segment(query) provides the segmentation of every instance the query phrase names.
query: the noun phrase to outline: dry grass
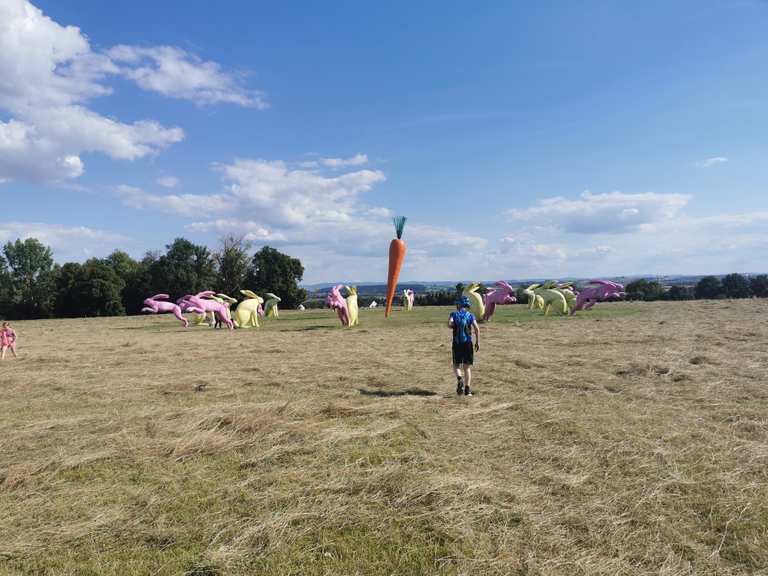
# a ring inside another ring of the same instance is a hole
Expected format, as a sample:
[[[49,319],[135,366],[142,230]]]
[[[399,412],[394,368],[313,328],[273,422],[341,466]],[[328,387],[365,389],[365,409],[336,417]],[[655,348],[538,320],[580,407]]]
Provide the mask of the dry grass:
[[[768,574],[768,478],[767,301],[718,302],[609,305],[573,318],[540,318],[521,306],[502,307],[493,323],[483,327],[474,399],[456,398],[449,370],[449,331],[443,326],[448,309],[423,309],[383,321],[381,312],[363,311],[361,329],[340,330],[330,312],[287,313],[260,331],[183,330],[169,317],[18,322],[22,359],[0,363],[0,574],[183,574],[380,575],[399,574],[727,575]]]

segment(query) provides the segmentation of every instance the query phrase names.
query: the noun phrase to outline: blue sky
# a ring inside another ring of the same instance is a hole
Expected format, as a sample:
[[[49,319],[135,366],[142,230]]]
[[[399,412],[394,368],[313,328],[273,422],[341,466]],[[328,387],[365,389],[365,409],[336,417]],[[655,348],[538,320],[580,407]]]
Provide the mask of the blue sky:
[[[303,259],[307,282],[384,280],[392,214],[407,214],[405,280],[582,276],[765,271],[768,242],[768,107],[768,2],[618,2],[297,2],[287,3],[129,2],[0,0],[0,241],[33,234],[52,246],[58,260],[81,260],[122,248],[137,257],[182,236],[215,248],[225,234],[245,235],[257,247],[267,243]]]

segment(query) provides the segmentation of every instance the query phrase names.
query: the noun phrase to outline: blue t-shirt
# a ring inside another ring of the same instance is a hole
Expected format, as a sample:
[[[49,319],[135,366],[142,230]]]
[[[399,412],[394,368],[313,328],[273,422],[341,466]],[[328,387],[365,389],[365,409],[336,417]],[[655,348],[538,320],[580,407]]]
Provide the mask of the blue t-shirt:
[[[450,316],[453,320],[453,343],[461,344],[472,341],[471,329],[475,319],[474,315],[466,309],[460,309],[462,310],[452,312]]]

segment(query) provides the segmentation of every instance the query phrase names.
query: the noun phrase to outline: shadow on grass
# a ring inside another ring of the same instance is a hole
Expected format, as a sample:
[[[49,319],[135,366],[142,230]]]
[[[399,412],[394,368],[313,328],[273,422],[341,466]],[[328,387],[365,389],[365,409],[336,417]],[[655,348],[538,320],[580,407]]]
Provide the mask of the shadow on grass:
[[[122,330],[133,331],[137,330],[144,331],[153,331],[157,332],[162,331],[172,331],[169,328],[173,331],[183,331],[184,327],[179,324],[174,326],[166,324],[154,324],[156,325],[133,326],[123,326],[110,329],[118,330]]]
[[[320,325],[310,325],[302,327],[294,328],[289,328],[281,330],[287,332],[293,332],[308,331],[317,330],[330,329],[330,326]]]
[[[362,394],[367,396],[384,397],[394,397],[410,395],[415,396],[420,396],[424,397],[429,396],[435,396],[436,393],[428,390],[417,388],[411,388],[404,390],[394,390],[390,391],[384,390],[373,390],[361,388],[357,390]]]

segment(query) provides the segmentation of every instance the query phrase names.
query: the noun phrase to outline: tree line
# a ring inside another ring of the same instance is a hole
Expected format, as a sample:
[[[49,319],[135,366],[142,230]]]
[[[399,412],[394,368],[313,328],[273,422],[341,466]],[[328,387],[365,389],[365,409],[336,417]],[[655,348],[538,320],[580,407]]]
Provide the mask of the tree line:
[[[21,319],[60,317],[110,316],[140,313],[145,298],[157,293],[168,293],[172,299],[206,290],[238,296],[241,289],[250,289],[257,293],[273,292],[281,297],[283,307],[294,308],[301,303],[323,305],[322,301],[307,303],[307,292],[297,284],[303,279],[304,269],[300,261],[266,245],[252,254],[252,245],[242,238],[226,237],[215,251],[180,237],[165,247],[165,252],[148,252],[140,261],[117,249],[105,258],[92,258],[82,263],[70,262],[60,265],[54,262],[51,249],[34,238],[5,243],[0,254],[0,318]],[[628,300],[675,300],[768,297],[768,274],[757,275],[750,278],[734,273],[723,277],[705,276],[694,286],[675,285],[666,287],[657,281],[642,279],[626,284]],[[460,283],[452,290],[432,291],[415,296],[417,306],[452,305],[465,287]],[[360,306],[367,306],[375,297],[360,298]],[[517,302],[524,303],[527,299],[520,288]]]
[[[673,285],[667,288],[659,282],[642,279],[627,284],[626,289],[627,299],[648,301],[661,300],[677,300],[738,298],[768,297],[768,273],[749,277],[736,273],[732,273],[720,278],[716,276],[706,276],[700,279],[695,286]]]
[[[303,279],[304,269],[300,261],[266,245],[251,255],[252,244],[241,238],[226,237],[215,252],[180,237],[165,247],[165,252],[148,252],[140,261],[117,249],[105,258],[92,258],[82,263],[70,262],[60,265],[54,262],[51,249],[34,238],[5,243],[0,254],[0,318],[25,319],[57,317],[112,316],[140,313],[145,298],[158,293],[167,293],[173,299],[207,290],[238,296],[241,289],[249,289],[259,294],[272,292],[282,297],[281,307],[294,308],[306,299],[306,291],[297,285]]]

